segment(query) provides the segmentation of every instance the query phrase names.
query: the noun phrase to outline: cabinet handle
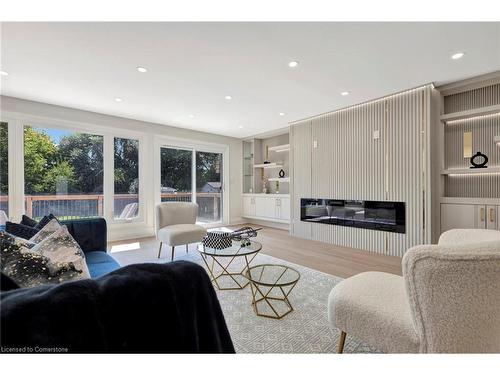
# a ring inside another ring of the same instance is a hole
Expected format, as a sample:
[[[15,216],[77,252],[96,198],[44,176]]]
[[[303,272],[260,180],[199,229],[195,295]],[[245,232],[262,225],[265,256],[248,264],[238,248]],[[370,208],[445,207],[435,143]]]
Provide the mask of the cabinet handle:
[[[482,207],[480,209],[480,221],[483,222],[485,221],[485,209],[486,208]]]
[[[493,208],[490,208],[490,222],[494,222],[495,220],[495,213]]]

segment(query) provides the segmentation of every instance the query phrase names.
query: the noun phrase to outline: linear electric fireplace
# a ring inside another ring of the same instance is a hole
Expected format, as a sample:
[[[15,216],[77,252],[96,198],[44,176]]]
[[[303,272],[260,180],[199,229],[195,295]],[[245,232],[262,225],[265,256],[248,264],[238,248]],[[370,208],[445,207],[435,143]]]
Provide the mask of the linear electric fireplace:
[[[401,233],[405,233],[405,202],[346,200],[328,199],[313,199],[301,198],[301,221],[326,224],[352,227]]]

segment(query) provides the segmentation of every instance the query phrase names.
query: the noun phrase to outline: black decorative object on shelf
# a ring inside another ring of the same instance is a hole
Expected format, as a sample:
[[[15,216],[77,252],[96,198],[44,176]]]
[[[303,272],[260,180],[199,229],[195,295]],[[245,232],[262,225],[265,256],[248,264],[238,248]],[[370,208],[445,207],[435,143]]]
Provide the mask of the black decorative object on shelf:
[[[487,165],[488,159],[488,157],[484,154],[479,151],[475,154],[475,155],[471,157],[470,162],[473,165],[469,168],[473,169],[476,168],[487,168],[486,163]],[[476,162],[477,159],[481,160],[480,162]]]
[[[268,160],[266,160],[262,163],[265,164],[270,164],[272,163]]]
[[[279,176],[280,178],[284,178],[285,177],[285,173],[283,169],[282,168],[279,172]]]

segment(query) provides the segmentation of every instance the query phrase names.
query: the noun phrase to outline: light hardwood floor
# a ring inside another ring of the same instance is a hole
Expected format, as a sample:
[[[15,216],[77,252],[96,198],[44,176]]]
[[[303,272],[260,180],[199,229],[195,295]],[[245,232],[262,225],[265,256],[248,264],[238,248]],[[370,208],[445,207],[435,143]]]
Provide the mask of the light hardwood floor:
[[[268,227],[264,227],[258,234],[258,240],[263,246],[262,253],[294,263],[337,276],[344,278],[366,271],[379,271],[402,275],[401,262],[401,258],[374,253],[367,251],[334,245],[326,243],[293,237],[287,231]]]
[[[268,255],[330,274],[344,278],[366,271],[381,271],[401,275],[401,258],[392,256],[383,255],[361,250],[293,237],[287,231],[268,227],[264,227],[258,234],[258,241],[262,243],[263,247],[261,252]],[[140,241],[150,241],[152,238],[146,239],[137,239],[110,243],[109,246]],[[236,227],[229,227],[235,230]]]

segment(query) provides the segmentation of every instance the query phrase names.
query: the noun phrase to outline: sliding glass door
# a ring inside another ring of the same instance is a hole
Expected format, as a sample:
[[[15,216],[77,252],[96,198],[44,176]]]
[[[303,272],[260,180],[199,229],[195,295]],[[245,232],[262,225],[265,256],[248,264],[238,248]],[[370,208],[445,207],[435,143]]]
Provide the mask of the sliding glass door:
[[[218,222],[222,221],[222,154],[210,152],[196,152],[196,201],[199,206],[198,221],[206,223]]]
[[[192,150],[180,149],[168,147],[161,147],[160,160],[161,202],[172,201],[184,201],[189,202],[193,200],[192,187],[192,181],[193,177],[192,170],[193,155]]]
[[[197,221],[201,223],[213,223],[222,222],[223,218],[223,154],[214,152],[200,151],[193,149],[186,149],[171,147],[160,147],[160,192],[161,202],[174,201],[196,202],[199,206]]]

